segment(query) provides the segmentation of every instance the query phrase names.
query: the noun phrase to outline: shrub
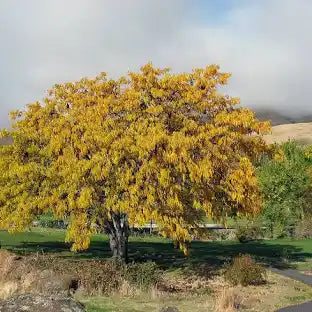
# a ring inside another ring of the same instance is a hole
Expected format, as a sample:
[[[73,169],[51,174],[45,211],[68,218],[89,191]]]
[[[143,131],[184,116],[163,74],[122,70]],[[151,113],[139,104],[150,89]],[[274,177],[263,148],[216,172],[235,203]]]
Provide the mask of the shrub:
[[[225,279],[233,285],[237,285],[239,284],[243,286],[252,285],[258,285],[264,283],[266,279],[266,272],[264,267],[254,262],[254,261],[250,256],[246,255],[241,255],[236,257],[231,265],[229,265],[225,272]]]
[[[264,236],[264,232],[259,224],[255,223],[245,223],[247,224],[243,224],[237,225],[236,230],[236,237],[241,243],[245,243],[249,241],[260,239],[262,239]]]
[[[138,288],[143,289],[149,289],[154,286],[156,286],[161,279],[161,273],[157,266],[155,262],[147,262],[143,263],[131,263],[124,266],[123,277],[129,284]]]
[[[32,264],[36,269],[41,271],[49,269],[53,270],[57,274],[72,276],[77,282],[77,288],[82,292],[89,295],[108,295],[118,290],[122,281],[122,270],[119,264],[114,261],[89,260],[75,261],[64,259],[59,259],[58,257],[47,255],[41,255],[43,256],[27,257],[26,260]]]
[[[109,295],[118,292],[123,288],[127,285],[131,291],[139,289],[149,290],[160,282],[161,278],[161,272],[154,262],[134,263],[125,264],[125,263],[113,260],[88,260],[72,261],[65,259],[60,259],[56,257],[47,255],[41,255],[43,256],[32,257],[28,257],[28,261],[35,267],[40,270],[50,269],[57,273],[72,275],[76,281],[77,280],[79,291],[89,295]]]
[[[79,279],[79,285],[82,290],[87,293],[91,295],[96,294],[109,294],[118,290],[122,281],[122,277],[119,265],[112,261],[89,261],[86,263],[80,262],[80,265],[76,267],[75,272]]]
[[[308,215],[310,216],[306,216],[304,219],[297,223],[297,224],[295,227],[295,237],[298,239],[303,239],[312,238],[312,215]]]

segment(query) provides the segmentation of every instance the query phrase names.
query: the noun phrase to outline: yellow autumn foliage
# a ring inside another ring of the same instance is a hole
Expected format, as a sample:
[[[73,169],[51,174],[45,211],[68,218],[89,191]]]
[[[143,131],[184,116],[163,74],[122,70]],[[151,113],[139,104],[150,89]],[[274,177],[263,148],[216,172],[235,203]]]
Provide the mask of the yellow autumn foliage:
[[[160,226],[163,234],[170,237],[187,252],[187,242],[192,238],[190,229],[196,229],[204,214],[217,220],[232,214],[254,215],[259,212],[259,192],[254,169],[254,164],[262,154],[271,151],[260,136],[271,130],[268,123],[258,121],[252,111],[238,106],[239,100],[219,93],[220,86],[226,84],[230,74],[219,72],[219,67],[214,65],[194,70],[190,73],[173,74],[167,69],[154,68],[149,62],[138,72],[116,80],[110,79],[103,73],[93,79],[84,78],[80,81],[54,85],[43,102],[30,104],[25,111],[14,111],[11,116],[15,119],[12,130],[2,132],[3,136],[12,136],[15,144],[0,148],[0,225],[13,231],[25,228],[38,215],[51,210],[57,218],[69,218],[70,222],[67,232],[67,241],[73,242],[73,250],[88,248],[91,235],[109,219],[112,212],[121,212],[128,216],[130,224],[141,224],[152,219]]]

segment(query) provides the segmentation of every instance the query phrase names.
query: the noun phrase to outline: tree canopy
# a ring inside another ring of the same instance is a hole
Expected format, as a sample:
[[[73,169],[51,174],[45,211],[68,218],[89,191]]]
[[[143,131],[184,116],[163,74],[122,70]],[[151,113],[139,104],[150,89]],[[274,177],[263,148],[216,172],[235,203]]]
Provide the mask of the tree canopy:
[[[254,215],[260,211],[259,189],[253,164],[258,161],[260,156],[270,150],[261,136],[270,130],[269,123],[258,121],[251,110],[238,106],[239,99],[223,95],[218,89],[226,83],[231,74],[220,72],[218,66],[213,65],[202,69],[196,69],[189,73],[173,74],[167,69],[155,68],[149,63],[136,73],[132,72],[117,80],[109,79],[104,72],[93,79],[84,78],[79,81],[55,85],[43,101],[28,105],[26,110],[12,113],[13,123],[12,130],[2,131],[2,136],[13,136],[13,145],[0,147],[0,225],[12,231],[24,229],[37,215],[50,211],[58,218],[68,218],[67,241],[72,242],[72,250],[87,249],[92,234],[99,228],[105,229],[109,232],[125,229],[128,222],[132,225],[154,220],[161,229],[163,235],[170,237],[186,251],[188,242],[196,231],[203,215],[216,219],[221,219],[231,214]],[[119,238],[115,238],[115,244],[120,244]]]
[[[299,145],[295,142],[290,141],[282,145],[283,158],[278,161],[270,159],[264,159],[258,171],[259,182],[263,199],[263,208],[261,213],[264,223],[271,231],[272,237],[277,237],[285,235],[289,229],[301,219],[302,219],[305,213],[311,213],[309,205],[311,198],[311,178],[309,170],[312,164],[312,159],[309,153],[309,148]]]

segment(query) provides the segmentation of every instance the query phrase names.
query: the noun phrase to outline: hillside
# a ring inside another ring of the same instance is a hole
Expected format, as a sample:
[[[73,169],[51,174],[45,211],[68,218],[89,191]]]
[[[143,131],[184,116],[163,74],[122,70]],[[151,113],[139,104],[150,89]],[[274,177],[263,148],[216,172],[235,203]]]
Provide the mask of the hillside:
[[[307,115],[294,116],[289,114],[285,115],[273,110],[266,110],[262,109],[264,110],[255,110],[256,115],[259,120],[270,120],[273,127],[274,126],[287,124],[304,123],[312,122],[312,115],[307,114]]]
[[[290,139],[291,140],[295,140],[303,144],[312,143],[312,122],[307,123],[285,124],[272,127],[272,134],[270,135],[265,136],[266,141],[269,143],[281,143],[286,141]]]

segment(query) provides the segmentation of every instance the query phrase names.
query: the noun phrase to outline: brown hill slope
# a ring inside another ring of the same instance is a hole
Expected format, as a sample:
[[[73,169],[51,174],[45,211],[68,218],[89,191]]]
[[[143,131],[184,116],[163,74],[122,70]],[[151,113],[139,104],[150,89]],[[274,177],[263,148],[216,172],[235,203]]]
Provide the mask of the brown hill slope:
[[[301,123],[305,123],[312,122],[312,114],[309,114],[297,116],[293,116],[293,115],[289,113],[285,115],[273,110],[269,110],[261,109],[263,110],[257,109],[259,110],[255,110],[256,115],[258,119],[263,120],[270,120],[272,125],[273,126],[287,124]]]
[[[268,135],[265,136],[265,140],[269,143],[280,143],[284,142],[288,140],[295,140],[301,143],[306,144],[311,144],[312,142],[312,122],[308,123],[285,124],[272,127],[272,134]]]

